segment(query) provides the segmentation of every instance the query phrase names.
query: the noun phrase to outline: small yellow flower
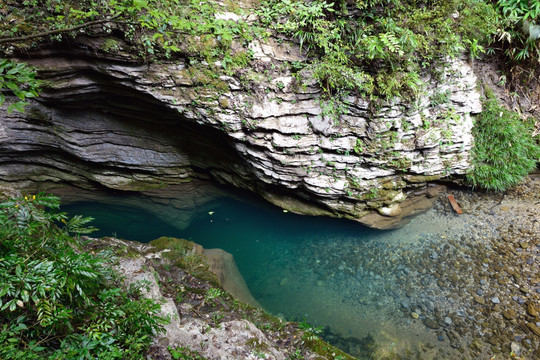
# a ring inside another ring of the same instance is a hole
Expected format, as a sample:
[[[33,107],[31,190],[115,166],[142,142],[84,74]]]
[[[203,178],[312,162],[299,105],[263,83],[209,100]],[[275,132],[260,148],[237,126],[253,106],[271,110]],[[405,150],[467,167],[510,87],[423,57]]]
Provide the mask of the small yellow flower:
[[[36,198],[36,196],[34,194],[32,198],[34,201]]]
[[[26,196],[23,198],[26,200],[28,200],[28,197]]]

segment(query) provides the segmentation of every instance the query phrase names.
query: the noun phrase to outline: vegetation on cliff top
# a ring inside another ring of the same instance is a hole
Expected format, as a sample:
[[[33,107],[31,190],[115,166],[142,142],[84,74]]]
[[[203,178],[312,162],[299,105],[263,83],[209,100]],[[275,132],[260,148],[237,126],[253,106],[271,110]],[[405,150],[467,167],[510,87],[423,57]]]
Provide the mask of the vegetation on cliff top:
[[[227,71],[239,61],[246,66],[252,54],[247,45],[256,37],[270,36],[269,29],[297,40],[308,59],[302,66],[310,66],[325,95],[337,99],[348,92],[362,93],[369,97],[391,98],[396,96],[414,98],[421,90],[421,75],[440,66],[444,58],[460,56],[466,50],[473,58],[483,52],[492,41],[498,39],[506,54],[514,59],[538,59],[538,40],[540,33],[537,23],[540,7],[526,0],[500,0],[496,2],[481,0],[327,0],[300,1],[296,0],[264,0],[251,2],[253,9],[240,9],[234,1],[223,2],[188,0],[157,1],[153,0],[40,0],[9,1],[1,0],[0,5],[0,51],[6,53],[31,49],[41,43],[60,44],[81,35],[108,34],[120,37],[132,46],[132,53],[146,61],[183,54],[192,59],[204,60],[215,71]],[[246,21],[247,11],[255,13],[259,19]]]
[[[58,197],[38,195],[4,201],[0,205],[0,358],[7,360],[12,359],[142,359],[154,333],[162,330],[165,320],[159,316],[160,304],[140,296],[140,286],[133,286],[128,291],[122,288],[121,281],[111,267],[111,255],[105,252],[92,254],[82,249],[82,240],[76,234],[87,233],[93,229],[86,226],[91,219],[78,216],[71,218],[62,213],[47,211],[59,207]]]
[[[415,97],[421,90],[421,75],[442,65],[446,58],[457,57],[467,50],[475,57],[496,30],[497,15],[492,6],[483,1],[473,0],[420,1],[412,0],[372,0],[364,1],[348,0],[334,1],[316,0],[308,2],[297,1],[265,0],[259,12],[263,24],[281,33],[297,38],[303,48],[307,50],[314,73],[326,93],[361,92],[368,96],[396,97]]]
[[[491,2],[479,0],[425,0],[370,0],[366,1],[348,0],[325,1],[267,0],[252,2],[260,21],[245,22],[241,17],[215,16],[220,13],[230,12],[242,15],[243,11],[234,2],[226,1],[221,5],[214,1],[178,0],[161,1],[151,0],[87,0],[83,1],[63,0],[26,0],[19,2],[3,0],[0,15],[0,43],[7,52],[9,47],[30,48],[43,41],[62,42],[82,34],[115,33],[133,45],[141,58],[169,57],[177,53],[187,53],[191,56],[205,59],[210,63],[219,60],[225,69],[232,61],[231,44],[235,42],[244,46],[256,36],[267,36],[267,28],[299,40],[302,47],[307,51],[316,76],[325,91],[360,91],[369,95],[400,96],[418,91],[420,72],[434,65],[444,56],[456,56],[467,50],[475,57],[482,50],[502,22]]]

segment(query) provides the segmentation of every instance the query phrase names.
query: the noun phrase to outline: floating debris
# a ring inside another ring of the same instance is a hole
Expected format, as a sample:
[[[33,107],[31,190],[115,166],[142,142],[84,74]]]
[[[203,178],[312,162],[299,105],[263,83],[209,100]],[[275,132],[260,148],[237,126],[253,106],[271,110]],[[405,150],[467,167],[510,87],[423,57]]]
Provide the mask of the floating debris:
[[[450,203],[452,207],[457,214],[463,214],[463,213],[457,202],[452,194],[448,194],[447,196]]]

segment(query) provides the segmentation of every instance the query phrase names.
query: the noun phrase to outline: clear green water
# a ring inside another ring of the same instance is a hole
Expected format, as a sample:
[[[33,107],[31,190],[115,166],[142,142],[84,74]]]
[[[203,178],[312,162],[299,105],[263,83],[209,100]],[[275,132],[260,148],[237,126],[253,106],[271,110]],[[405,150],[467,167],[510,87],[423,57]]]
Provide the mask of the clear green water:
[[[261,270],[274,272],[280,270],[269,267],[281,262],[285,267],[296,266],[302,257],[302,252],[307,242],[322,244],[329,238],[353,238],[360,243],[379,235],[379,231],[372,230],[354,222],[329,218],[295,215],[251,198],[250,203],[228,198],[224,198],[205,205],[210,210],[197,214],[186,230],[180,230],[156,216],[141,209],[125,206],[119,206],[94,202],[80,202],[64,206],[63,210],[72,215],[80,214],[94,217],[93,225],[100,230],[91,236],[115,236],[121,238],[143,242],[148,242],[161,236],[170,236],[188,239],[200,244],[206,248],[221,248],[233,255],[238,267],[252,291],[264,293],[258,286],[258,274]]]
[[[319,217],[300,216],[287,212],[256,199],[239,200],[224,198],[210,202],[202,208],[194,209],[191,223],[183,231],[136,206],[112,205],[110,196],[106,204],[95,202],[79,202],[64,206],[63,210],[72,215],[79,214],[95,217],[94,225],[101,230],[93,236],[114,236],[125,239],[146,242],[162,236],[186,238],[209,248],[221,248],[232,254],[253,295],[266,310],[289,320],[305,320],[314,325],[324,327],[327,340],[357,356],[365,355],[360,340],[373,336],[379,349],[386,351],[410,351],[419,342],[431,342],[440,347],[435,335],[426,331],[422,324],[413,323],[401,311],[401,304],[406,298],[398,281],[401,274],[395,267],[407,252],[415,252],[416,246],[425,235],[414,225],[395,231],[378,231],[367,228],[351,221]],[[438,226],[429,220],[431,230],[435,231]]]

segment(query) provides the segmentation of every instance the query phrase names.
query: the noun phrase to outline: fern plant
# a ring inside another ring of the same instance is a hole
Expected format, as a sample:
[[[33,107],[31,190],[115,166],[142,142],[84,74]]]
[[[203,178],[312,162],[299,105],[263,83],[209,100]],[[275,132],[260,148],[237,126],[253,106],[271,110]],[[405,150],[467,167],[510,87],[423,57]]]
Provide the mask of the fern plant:
[[[410,0],[401,1],[371,0],[313,0],[309,1],[293,0],[264,0],[258,12],[262,23],[277,31],[296,38],[301,48],[306,50],[314,73],[326,96],[341,97],[349,92],[361,93],[371,98],[389,98],[397,97],[413,99],[420,94],[422,85],[419,74],[428,70],[444,56],[455,57],[470,49],[474,57],[483,49],[483,45],[496,30],[496,15],[492,6],[480,0],[451,0],[421,2]]]
[[[18,63],[12,60],[4,59],[0,59],[0,107],[5,103],[5,93],[13,93],[17,98],[17,100],[9,104],[7,108],[8,113],[11,113],[16,110],[22,112],[25,106],[28,105],[27,99],[38,96],[39,81],[36,79],[35,70],[31,67],[23,63]]]

